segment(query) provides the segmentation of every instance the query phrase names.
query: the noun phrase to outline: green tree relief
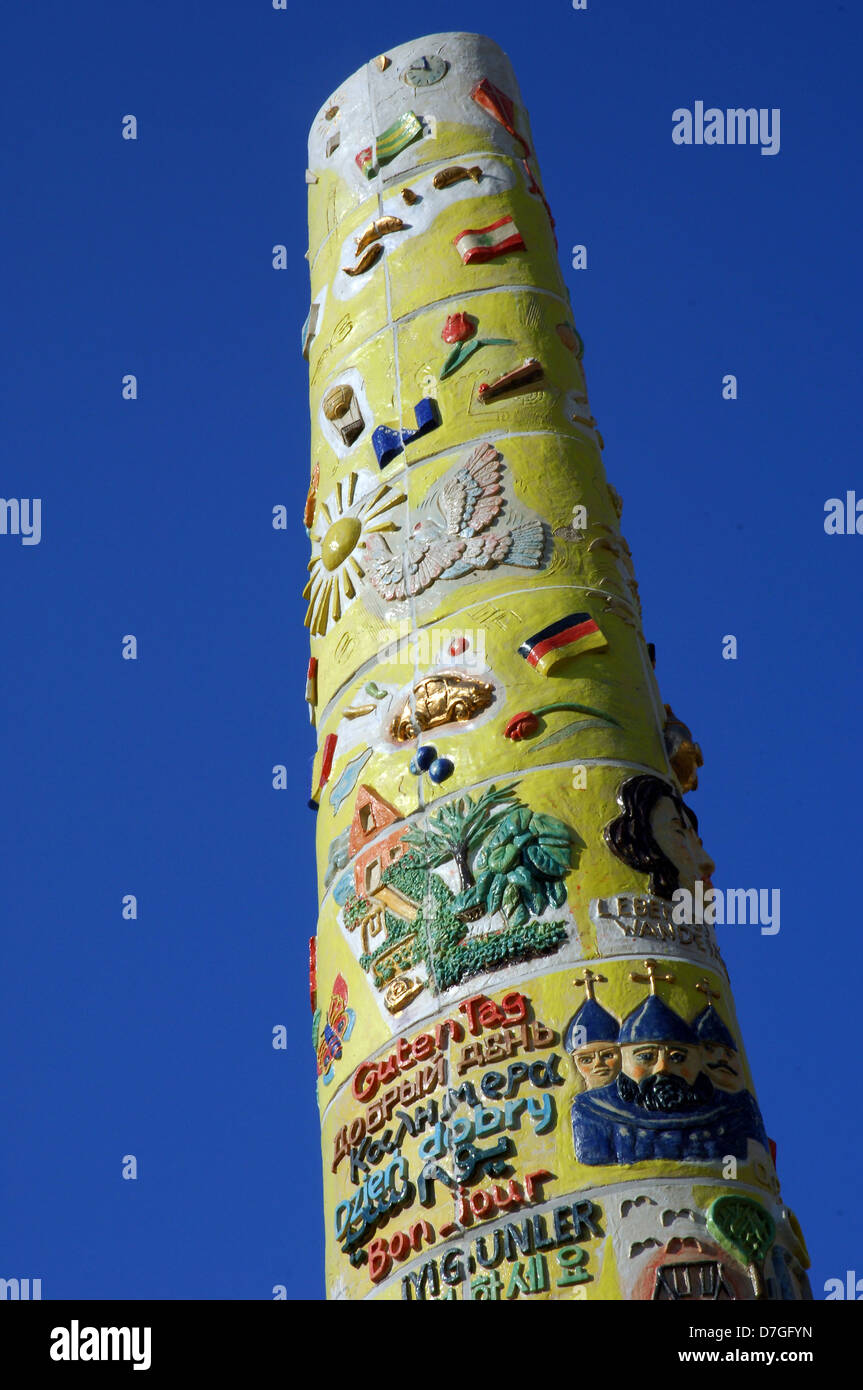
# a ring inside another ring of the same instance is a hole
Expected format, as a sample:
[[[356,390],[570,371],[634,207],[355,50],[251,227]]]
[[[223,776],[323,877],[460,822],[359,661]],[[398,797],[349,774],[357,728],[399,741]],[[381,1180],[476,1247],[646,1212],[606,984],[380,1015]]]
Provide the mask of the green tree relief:
[[[384,879],[421,906],[414,922],[409,925],[387,911],[385,939],[374,952],[361,956],[360,963],[367,971],[395,940],[410,934],[414,937],[413,962],[426,965],[430,985],[442,991],[467,977],[556,950],[568,937],[564,920],[541,922],[532,919],[566,902],[565,876],[571,866],[573,835],[564,822],[526,806],[515,796],[515,783],[499,788],[491,786],[475,800],[465,795],[433,811],[424,827],[412,827],[401,837],[412,849],[382,874]],[[456,896],[433,870],[451,862],[456,863],[461,890]],[[470,921],[498,914],[503,925],[468,938]],[[345,908],[346,923],[356,922],[373,904],[354,899]]]

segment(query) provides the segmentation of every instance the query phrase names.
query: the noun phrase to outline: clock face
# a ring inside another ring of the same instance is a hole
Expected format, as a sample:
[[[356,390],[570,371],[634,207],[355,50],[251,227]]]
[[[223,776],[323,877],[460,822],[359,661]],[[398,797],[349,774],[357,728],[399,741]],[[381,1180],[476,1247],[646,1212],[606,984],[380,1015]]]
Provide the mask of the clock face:
[[[448,70],[448,63],[438,56],[432,56],[415,59],[402,74],[404,81],[415,88],[430,86],[441,80],[446,74]]]

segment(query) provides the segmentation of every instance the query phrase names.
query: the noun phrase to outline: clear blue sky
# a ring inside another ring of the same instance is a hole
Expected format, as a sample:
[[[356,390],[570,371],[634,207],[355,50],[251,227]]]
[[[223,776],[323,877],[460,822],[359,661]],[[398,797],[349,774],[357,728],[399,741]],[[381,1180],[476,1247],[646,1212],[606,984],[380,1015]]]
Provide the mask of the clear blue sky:
[[[620,492],[663,696],[694,729],[707,763],[693,798],[721,886],[781,888],[781,933],[727,927],[722,941],[768,1130],[777,1139],[784,1192],[809,1238],[814,1289],[860,1263],[858,1013],[859,1009],[860,593],[863,538],[824,535],[824,500],[863,487],[859,427],[860,180],[859,115],[860,8],[848,3],[590,1],[585,14],[565,0],[300,5],[278,13],[267,0],[155,0],[140,5],[44,3],[10,10],[3,56],[4,166],[3,496],[43,498],[42,543],[1,536],[3,888],[2,1276],[42,1277],[45,1298],[270,1298],[277,1283],[293,1298],[323,1296],[321,1188],[306,950],[315,923],[302,601],[308,543],[299,523],[310,470],[306,371],[297,340],[307,309],[305,146],[309,121],[337,83],[375,53],[431,30],[488,32],[513,57],[562,245],[587,244],[588,270],[567,272],[610,477]],[[670,113],[694,104],[781,108],[781,152],[673,145]],[[272,790],[272,765],[289,764],[291,790]],[[738,374],[739,401],[721,401],[721,376]],[[272,531],[271,508],[286,504],[293,529]],[[139,896],[138,922],[120,919],[125,893]],[[123,634],[138,636],[139,661],[121,660]],[[121,377],[138,375],[139,400],[121,400]],[[288,245],[289,270],[271,269],[273,244]],[[725,633],[739,637],[739,660],[720,659]],[[138,142],[120,139],[125,113],[139,119]],[[139,1159],[138,1182],[120,1179],[125,1153]],[[277,1023],[288,1026],[289,1052],[270,1046]]]

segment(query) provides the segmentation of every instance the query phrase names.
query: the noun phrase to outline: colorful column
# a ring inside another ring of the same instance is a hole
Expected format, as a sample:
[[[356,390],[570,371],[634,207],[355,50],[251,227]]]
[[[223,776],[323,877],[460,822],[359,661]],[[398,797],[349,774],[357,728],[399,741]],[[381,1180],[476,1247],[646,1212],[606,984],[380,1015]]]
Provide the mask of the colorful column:
[[[305,519],[311,541],[306,620],[312,644],[306,697],[319,740],[312,776],[321,914],[310,954],[313,1024],[323,1148],[328,1297],[358,1299],[796,1299],[808,1296],[805,1246],[793,1214],[784,1206],[710,913],[712,865],[685,795],[696,788],[701,750],[661,697],[644,633],[630,551],[620,531],[621,499],[604,474],[601,436],[589,407],[582,356],[525,110],[509,60],[491,41],[472,34],[435,34],[376,57],[335,90],[313,123],[309,145],[311,310],[302,335],[310,370],[312,474]]]

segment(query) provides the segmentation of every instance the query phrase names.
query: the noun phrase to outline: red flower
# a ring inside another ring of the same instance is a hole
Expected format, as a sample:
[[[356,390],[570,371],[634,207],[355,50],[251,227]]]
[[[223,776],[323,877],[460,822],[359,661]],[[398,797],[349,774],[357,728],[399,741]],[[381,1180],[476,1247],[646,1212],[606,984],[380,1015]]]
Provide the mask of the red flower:
[[[538,716],[531,711],[522,711],[513,716],[508,722],[504,731],[504,736],[514,741],[518,741],[531,736],[538,730],[540,722]]]
[[[461,342],[473,337],[476,331],[476,324],[471,321],[468,315],[461,312],[448,316],[441,335],[443,340],[448,343]]]

